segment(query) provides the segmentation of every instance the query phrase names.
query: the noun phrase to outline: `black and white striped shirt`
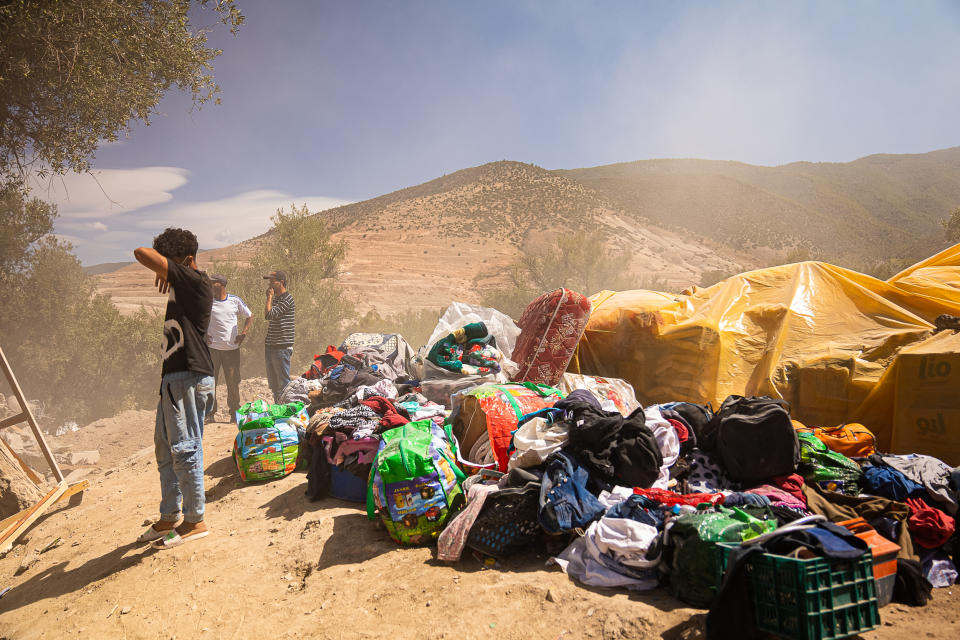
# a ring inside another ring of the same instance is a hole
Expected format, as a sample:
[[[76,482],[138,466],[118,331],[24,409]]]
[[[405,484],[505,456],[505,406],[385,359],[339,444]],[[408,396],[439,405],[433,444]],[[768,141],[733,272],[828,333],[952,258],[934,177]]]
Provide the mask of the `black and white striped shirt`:
[[[264,344],[270,348],[283,348],[292,347],[294,343],[295,325],[295,301],[289,292],[284,292],[273,299],[270,311],[266,313],[266,318],[269,322]]]

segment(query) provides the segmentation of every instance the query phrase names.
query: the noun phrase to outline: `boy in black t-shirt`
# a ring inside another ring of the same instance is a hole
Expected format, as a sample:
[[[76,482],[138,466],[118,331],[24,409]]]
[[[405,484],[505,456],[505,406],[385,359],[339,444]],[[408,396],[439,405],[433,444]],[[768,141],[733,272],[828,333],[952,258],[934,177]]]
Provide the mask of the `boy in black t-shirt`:
[[[156,273],[155,284],[161,293],[169,293],[163,330],[162,375],[155,430],[155,448],[161,487],[160,518],[140,535],[138,542],[153,541],[158,548],[169,548],[209,535],[204,520],[204,472],[202,442],[204,418],[213,404],[214,384],[212,360],[204,338],[209,322],[213,296],[211,283],[206,274],[197,270],[196,257],[198,242],[193,232],[169,227],[154,239],[152,248],[141,247],[134,250],[135,259]],[[177,526],[182,511],[183,522]]]

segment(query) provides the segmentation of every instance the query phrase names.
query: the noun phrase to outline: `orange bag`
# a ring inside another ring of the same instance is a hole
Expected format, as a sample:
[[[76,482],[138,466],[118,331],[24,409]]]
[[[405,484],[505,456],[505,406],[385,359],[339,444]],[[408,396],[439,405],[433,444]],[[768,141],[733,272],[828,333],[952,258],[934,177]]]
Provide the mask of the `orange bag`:
[[[828,428],[817,428],[813,430],[814,435],[832,450],[848,457],[868,457],[876,452],[876,439],[873,433],[863,425],[858,423],[847,423],[836,427]]]

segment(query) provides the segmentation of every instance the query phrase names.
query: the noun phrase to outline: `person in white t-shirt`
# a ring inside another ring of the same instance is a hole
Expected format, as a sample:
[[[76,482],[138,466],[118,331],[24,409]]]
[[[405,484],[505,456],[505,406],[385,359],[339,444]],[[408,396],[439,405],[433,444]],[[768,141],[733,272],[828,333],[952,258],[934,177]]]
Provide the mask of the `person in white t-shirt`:
[[[236,422],[236,413],[240,406],[240,396],[239,391],[241,356],[239,348],[249,331],[252,321],[252,313],[242,299],[235,295],[226,293],[227,278],[221,274],[216,274],[210,277],[213,290],[213,300],[209,326],[206,337],[213,363],[214,375],[216,381],[222,368],[227,388],[227,402],[231,422]],[[238,319],[244,319],[244,328],[238,332]],[[212,415],[217,411],[215,400]]]

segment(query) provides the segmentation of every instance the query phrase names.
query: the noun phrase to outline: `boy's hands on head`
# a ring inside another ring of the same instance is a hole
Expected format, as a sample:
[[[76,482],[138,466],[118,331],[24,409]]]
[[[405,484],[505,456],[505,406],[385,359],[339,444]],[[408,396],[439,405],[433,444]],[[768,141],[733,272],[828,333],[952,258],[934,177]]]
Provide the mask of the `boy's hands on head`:
[[[138,262],[152,271],[156,274],[155,285],[161,293],[166,293],[169,289],[169,285],[165,283],[168,275],[168,262],[167,258],[154,249],[146,247],[140,247],[134,250],[134,254],[135,258]],[[164,286],[160,286],[162,282]]]
[[[158,274],[155,279],[155,284],[160,294],[168,294],[170,286],[169,282]]]

